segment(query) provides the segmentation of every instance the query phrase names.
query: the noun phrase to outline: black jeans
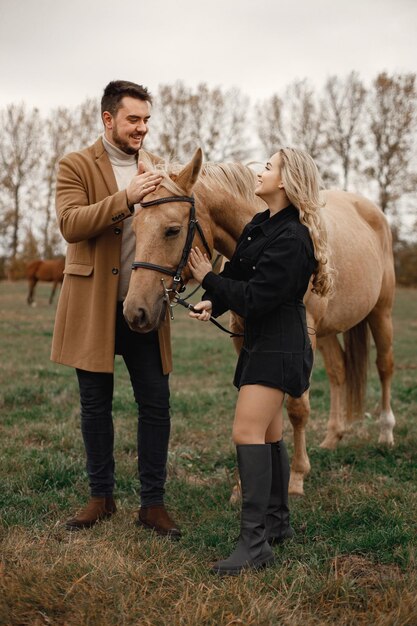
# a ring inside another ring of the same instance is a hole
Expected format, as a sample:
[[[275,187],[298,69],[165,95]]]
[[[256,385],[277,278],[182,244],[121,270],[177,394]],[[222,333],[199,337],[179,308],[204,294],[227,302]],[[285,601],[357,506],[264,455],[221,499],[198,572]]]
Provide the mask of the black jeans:
[[[157,332],[142,334],[131,331],[123,317],[122,303],[118,303],[117,308],[115,353],[122,355],[128,370],[138,410],[137,444],[138,448],[138,469],[141,486],[140,493],[142,507],[163,503],[170,427],[169,400],[169,376],[163,374]],[[76,369],[80,393],[81,417],[81,426],[87,458],[87,471],[92,496],[104,497],[113,494],[115,465],[113,454],[114,435],[112,409],[114,378],[112,373],[99,373]]]

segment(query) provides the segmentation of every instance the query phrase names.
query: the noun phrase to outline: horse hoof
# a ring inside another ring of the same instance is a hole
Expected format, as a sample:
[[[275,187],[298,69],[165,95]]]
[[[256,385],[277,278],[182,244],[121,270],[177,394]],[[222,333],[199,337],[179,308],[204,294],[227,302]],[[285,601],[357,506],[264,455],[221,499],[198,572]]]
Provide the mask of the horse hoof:
[[[297,496],[301,497],[304,496],[304,478],[303,474],[291,472],[288,490],[289,495],[293,496]]]
[[[343,435],[327,435],[320,445],[319,447],[323,449],[335,450],[340,440],[342,439]]]
[[[396,422],[394,415],[391,409],[381,411],[380,420],[379,419],[380,427],[380,432],[379,436],[378,443],[383,444],[389,446],[393,446],[394,444],[393,430],[395,426]]]
[[[388,434],[383,433],[385,434],[380,434],[378,441],[379,444],[385,445],[389,447],[393,447],[394,445],[394,439],[392,433],[386,433]]]

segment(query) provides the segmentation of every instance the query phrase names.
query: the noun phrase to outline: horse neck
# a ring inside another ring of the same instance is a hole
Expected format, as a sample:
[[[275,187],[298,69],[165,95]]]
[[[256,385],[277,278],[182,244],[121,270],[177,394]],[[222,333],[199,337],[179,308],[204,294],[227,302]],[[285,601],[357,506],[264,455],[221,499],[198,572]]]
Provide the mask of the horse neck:
[[[260,210],[255,203],[251,203],[244,199],[237,197],[226,191],[216,191],[201,186],[196,193],[198,204],[197,206],[203,207],[203,213],[199,219],[205,229],[209,229],[211,232],[214,248],[227,258],[231,257],[233,253],[238,239],[244,227],[252,218],[254,214]]]

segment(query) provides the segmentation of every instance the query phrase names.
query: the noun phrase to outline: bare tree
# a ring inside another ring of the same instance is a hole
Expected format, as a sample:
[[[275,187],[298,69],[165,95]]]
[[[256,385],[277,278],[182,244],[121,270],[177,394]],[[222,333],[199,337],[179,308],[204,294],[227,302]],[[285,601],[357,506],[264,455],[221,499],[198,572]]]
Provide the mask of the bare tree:
[[[247,124],[247,116],[249,105],[249,99],[242,94],[240,90],[233,88],[225,92],[218,87],[211,89],[205,84],[201,83],[191,97],[190,102],[190,131],[191,139],[195,146],[202,147],[205,158],[210,161],[243,160],[250,152],[245,131]]]
[[[18,252],[20,231],[24,208],[33,215],[33,209],[27,196],[28,189],[39,167],[41,152],[41,123],[38,109],[27,109],[26,105],[23,103],[18,105],[8,105],[0,114],[2,132],[0,138],[0,157],[2,196],[1,206],[2,212],[3,233],[9,238],[9,242],[6,246],[9,257],[14,260]]]
[[[41,246],[42,254],[46,259],[56,254],[60,239],[57,235],[57,228],[54,209],[55,199],[56,177],[59,160],[73,147],[77,140],[75,136],[77,128],[75,121],[74,111],[64,107],[60,107],[51,111],[44,124],[45,130],[45,142],[42,157],[42,189],[40,194],[38,191],[38,201],[39,205],[38,212],[40,216],[40,226],[42,242]]]
[[[59,161],[64,155],[72,150],[79,150],[91,144],[102,131],[102,126],[98,101],[94,99],[87,99],[75,108],[59,107],[51,111],[44,123],[44,139],[41,163],[42,177],[42,185],[38,185],[36,197],[37,212],[39,216],[39,226],[41,234],[41,246],[42,254],[46,259],[55,255],[60,251],[62,241],[56,224],[54,207],[55,203],[56,176]]]
[[[417,120],[417,102],[416,77],[415,73],[389,75],[385,73],[380,73],[373,83],[369,101],[370,129],[372,137],[372,149],[369,154],[369,163],[366,172],[369,177],[377,181],[380,206],[384,212],[394,208],[396,202],[402,195],[415,189],[416,174],[410,171],[413,152],[415,145],[415,124]]]
[[[69,149],[80,150],[90,145],[96,140],[99,135],[103,133],[104,129],[101,117],[100,102],[96,99],[88,98],[75,108],[73,115],[72,139],[69,143]]]
[[[344,190],[348,188],[349,178],[352,169],[358,166],[355,152],[358,147],[363,147],[363,137],[361,131],[361,125],[366,96],[366,89],[355,72],[351,72],[346,79],[340,79],[336,76],[332,76],[327,80],[324,90],[324,98],[323,111],[326,122],[325,129],[327,144],[339,158],[342,171],[343,185]]]
[[[289,128],[290,145],[303,149],[311,155],[318,165],[325,186],[335,186],[338,181],[338,176],[333,167],[334,153],[330,151],[324,129],[325,125],[324,104],[308,81],[305,79],[291,83],[286,92],[285,98],[284,115],[286,122],[285,126]]]
[[[155,100],[154,112],[151,119],[150,134],[146,141],[150,148],[159,155],[169,159],[184,160],[186,154],[188,158],[191,147],[191,142],[189,130],[189,115],[191,94],[191,90],[181,81],[177,81],[174,85],[160,85]]]
[[[180,161],[188,160],[192,152],[198,145],[202,148],[206,160],[223,161],[227,159],[239,160],[245,157],[248,152],[247,141],[245,137],[246,119],[250,100],[235,88],[225,92],[217,87],[212,89],[202,82],[194,91],[179,81],[172,85],[161,85],[156,98],[155,113],[152,119],[151,132],[147,142],[152,150],[166,158],[175,158]]]
[[[285,100],[285,107],[289,121],[291,144],[307,151],[314,159],[319,160],[322,155],[324,147],[323,128],[323,120],[322,103],[318,101],[314,88],[313,88],[306,79],[293,82],[287,89]]]
[[[232,88],[225,93],[223,115],[218,122],[222,130],[218,147],[218,160],[223,161],[231,159],[235,161],[241,161],[247,158],[252,152],[246,133],[248,122],[249,98],[236,88]]]
[[[258,134],[266,155],[271,155],[277,151],[287,141],[284,129],[283,116],[283,102],[279,95],[275,94],[256,106],[256,110]]]
[[[224,104],[224,96],[219,88],[211,90],[206,84],[202,83],[197,86],[196,92],[190,96],[190,134],[193,141],[202,148],[205,160],[211,161],[215,160],[215,152],[220,140],[221,132],[221,126],[219,122],[223,114]]]

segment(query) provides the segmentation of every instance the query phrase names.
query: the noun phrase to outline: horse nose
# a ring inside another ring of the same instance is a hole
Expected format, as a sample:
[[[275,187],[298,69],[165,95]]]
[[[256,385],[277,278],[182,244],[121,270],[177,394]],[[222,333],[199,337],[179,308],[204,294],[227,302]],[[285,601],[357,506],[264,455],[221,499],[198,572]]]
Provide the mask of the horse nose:
[[[137,308],[134,314],[133,325],[138,328],[141,328],[147,325],[149,320],[148,321],[148,316],[147,312],[144,308],[138,307],[140,308]]]
[[[133,330],[139,330],[144,327],[149,323],[149,317],[147,312],[145,308],[139,307],[132,307],[126,306],[125,302],[124,312],[124,316],[129,326]]]

